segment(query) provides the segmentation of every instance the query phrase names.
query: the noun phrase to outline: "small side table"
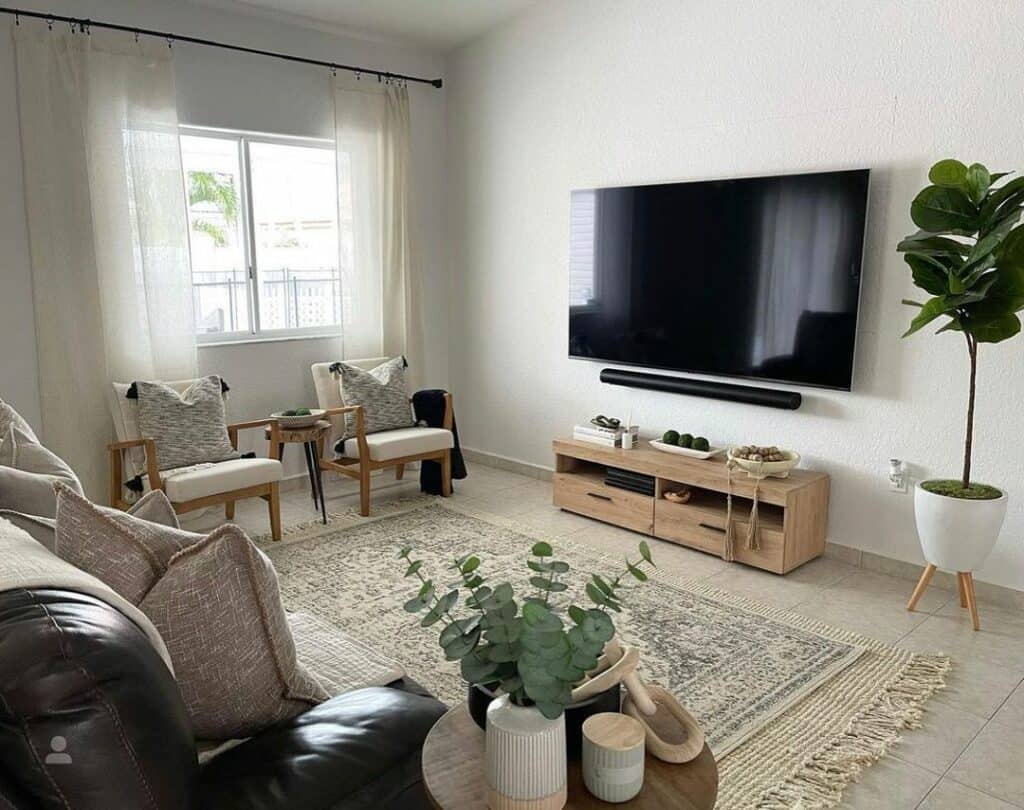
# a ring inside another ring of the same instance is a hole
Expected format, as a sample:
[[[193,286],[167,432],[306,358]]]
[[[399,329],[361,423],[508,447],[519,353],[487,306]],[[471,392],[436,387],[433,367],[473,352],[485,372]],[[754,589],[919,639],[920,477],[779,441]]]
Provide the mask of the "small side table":
[[[320,507],[323,523],[327,523],[325,500],[322,482],[322,475],[319,462],[322,452],[325,434],[332,425],[328,420],[319,420],[309,427],[289,429],[279,426],[279,441],[276,456],[280,461],[283,457],[284,445],[291,443],[302,444],[304,448],[312,495],[314,505]],[[269,427],[265,429],[265,436],[269,442],[272,432]]]
[[[486,807],[487,788],[484,770],[484,732],[473,722],[464,703],[447,712],[429,732],[422,751],[422,768],[426,792],[433,806],[442,810],[479,810]],[[568,762],[568,798],[565,810],[600,810],[611,806],[652,810],[712,810],[717,799],[718,781],[717,763],[706,745],[696,759],[684,764],[665,763],[648,754],[645,761],[644,787],[634,799],[618,805],[609,805],[590,794],[583,783],[581,762],[577,760]]]

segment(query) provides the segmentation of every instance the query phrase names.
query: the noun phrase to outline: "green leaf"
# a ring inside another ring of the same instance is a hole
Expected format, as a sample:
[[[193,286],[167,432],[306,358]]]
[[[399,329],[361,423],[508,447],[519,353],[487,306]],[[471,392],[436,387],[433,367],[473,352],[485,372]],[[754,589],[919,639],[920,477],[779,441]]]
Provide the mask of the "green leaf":
[[[954,159],[944,159],[934,164],[931,168],[928,175],[930,181],[937,186],[956,188],[964,186],[967,180],[968,168],[961,162]]]
[[[639,552],[644,560],[654,566],[652,555],[647,541],[640,541],[639,546]]]
[[[599,641],[603,644],[610,640],[614,634],[614,625],[610,617],[600,610],[592,609],[587,612],[587,618],[580,628],[583,634],[588,640],[595,641]]]
[[[476,556],[470,556],[461,566],[461,573],[464,575],[469,574],[476,570],[481,565],[481,560]]]
[[[421,568],[424,561],[418,560],[411,563],[408,567],[403,577],[410,577],[416,574]]]
[[[949,259],[951,265],[957,257],[965,256],[969,251],[971,246],[947,237],[933,236],[929,238],[915,239],[903,239],[897,246],[897,252],[910,253]]]
[[[547,578],[540,576],[534,576],[529,579],[530,584],[539,589],[546,591],[551,591],[551,584]]]
[[[551,573],[551,564],[542,561],[528,560],[526,565],[533,571],[541,573]]]
[[[407,601],[403,606],[404,611],[415,614],[424,609],[429,603],[429,598],[417,596]]]
[[[442,645],[445,653],[446,660],[451,661],[459,660],[463,658],[475,649],[480,637],[480,630],[473,630],[472,632],[460,635],[453,639],[446,645]]]
[[[564,574],[570,572],[570,567],[569,563],[562,561],[554,561],[549,564],[551,571],[557,574]]]
[[[568,590],[568,585],[565,583],[557,581],[552,581],[549,585],[549,591],[555,593],[560,593]]]
[[[530,602],[523,605],[522,612],[523,619],[528,626],[539,631],[548,631],[561,629],[562,625],[562,621],[549,609],[542,604]]]
[[[1018,226],[1011,230],[1000,244],[997,253],[1000,265],[1024,266],[1024,226]]]
[[[531,550],[533,555],[539,557],[548,557],[552,556],[553,552],[551,545],[546,542],[541,541],[534,544]]]
[[[613,595],[614,591],[612,587],[599,575],[593,573],[592,578],[594,583],[601,591],[604,595],[609,596]]]
[[[975,163],[969,166],[966,171],[965,186],[966,191],[972,202],[976,205],[980,204],[984,198],[992,181],[988,170],[983,164]]]
[[[477,589],[475,594],[471,594],[465,601],[466,606],[472,609],[483,609],[483,602],[489,598],[492,592],[491,588],[487,586],[483,586]]]
[[[461,676],[469,683],[487,683],[497,670],[498,666],[487,658],[486,648],[477,648],[476,652],[463,658],[460,665]]]
[[[564,708],[562,704],[543,701],[537,701],[535,704],[539,711],[548,719],[555,720],[562,715]]]
[[[523,627],[521,620],[515,620],[505,624],[493,627],[486,631],[487,641],[495,643],[510,643],[519,640]]]
[[[972,335],[981,343],[997,343],[1014,336],[1021,331],[1021,322],[1015,314],[1010,313],[978,323],[973,320],[970,315],[963,321],[963,328]]]
[[[575,605],[570,605],[567,612],[571,620],[577,625],[582,624],[586,617],[586,612],[581,608]]]
[[[636,579],[641,582],[644,582],[648,581],[648,576],[641,570],[627,561],[627,567],[630,574]]]
[[[948,293],[948,275],[923,257],[913,254],[904,254],[904,260],[911,267],[913,282],[919,287],[934,296]]]
[[[399,551],[398,558],[406,558],[411,552],[413,548],[412,546],[405,546]]]
[[[1005,203],[1013,204],[1013,200],[1017,200],[1024,191],[1024,177],[1018,177],[989,194],[983,203],[980,210],[980,219],[984,222],[1001,218],[998,214],[999,208]]]
[[[922,306],[919,312],[913,319],[909,328],[901,337],[906,337],[916,332],[937,318],[954,308],[947,303],[947,297],[941,295],[931,299]]]
[[[457,589],[453,589],[440,598],[437,604],[437,606],[443,614],[444,613],[449,611],[454,607],[458,600],[459,592]]]
[[[977,231],[978,221],[978,210],[964,193],[954,188],[936,186],[932,185],[925,188],[916,196],[911,205],[911,216],[917,227],[936,233],[944,232],[961,235],[971,235]]]
[[[587,583],[585,590],[588,596],[594,603],[602,606],[606,604],[606,598],[604,593],[592,583]]]
[[[511,662],[517,660],[520,654],[521,648],[518,643],[503,643],[491,644],[488,649],[488,657],[492,662],[497,663]]]
[[[464,581],[465,587],[471,590],[475,590],[481,586],[485,580],[484,578],[478,575],[476,575]]]
[[[438,609],[438,605],[436,603],[432,609],[420,620],[421,627],[429,627],[436,623],[441,619],[443,612]]]

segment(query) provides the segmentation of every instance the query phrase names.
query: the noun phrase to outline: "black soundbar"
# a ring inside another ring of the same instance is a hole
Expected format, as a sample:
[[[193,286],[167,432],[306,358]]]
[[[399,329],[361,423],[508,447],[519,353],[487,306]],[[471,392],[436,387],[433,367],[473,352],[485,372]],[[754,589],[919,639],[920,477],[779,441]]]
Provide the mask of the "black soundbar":
[[[801,393],[773,389],[769,389],[726,383],[684,378],[609,368],[600,371],[600,380],[605,383],[716,399],[782,409],[797,410],[802,402]]]

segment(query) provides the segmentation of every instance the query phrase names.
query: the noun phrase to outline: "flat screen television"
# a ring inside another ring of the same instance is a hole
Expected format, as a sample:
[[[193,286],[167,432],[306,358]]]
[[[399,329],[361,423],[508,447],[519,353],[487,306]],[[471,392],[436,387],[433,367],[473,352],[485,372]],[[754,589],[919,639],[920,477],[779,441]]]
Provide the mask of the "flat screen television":
[[[866,169],[820,173],[578,190],[571,193],[570,242],[569,351],[571,357],[695,373],[849,390],[852,380],[869,173]]]

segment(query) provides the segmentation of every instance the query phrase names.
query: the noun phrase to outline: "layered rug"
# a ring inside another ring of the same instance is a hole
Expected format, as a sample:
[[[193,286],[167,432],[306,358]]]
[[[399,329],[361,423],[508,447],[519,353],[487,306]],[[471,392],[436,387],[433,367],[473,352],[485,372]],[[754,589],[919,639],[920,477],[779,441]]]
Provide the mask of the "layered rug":
[[[817,808],[837,805],[844,787],[899,740],[902,730],[918,726],[922,705],[942,684],[950,663],[946,657],[918,655],[659,570],[627,591],[623,612],[615,617],[619,637],[641,649],[641,673],[646,680],[667,686],[700,721],[720,767],[719,808]],[[437,641],[438,628],[425,629],[401,606],[418,591],[418,580],[404,579],[405,565],[397,556],[402,546],[412,546],[425,574],[443,585],[459,579],[451,567],[454,557],[475,552],[483,561],[480,571],[493,583],[510,581],[520,596],[536,592],[528,582],[529,548],[543,535],[525,532],[509,521],[433,501],[375,519],[350,519],[292,530],[284,543],[262,544],[278,570],[284,602],[289,609],[308,611],[403,664],[409,675],[452,706],[465,698],[465,688],[455,664],[446,661]],[[588,600],[577,592],[593,573],[613,576],[623,569],[623,559],[609,557],[581,543],[553,539],[556,557],[569,563],[573,571],[561,578],[571,586],[565,598],[586,606]],[[635,547],[622,549],[636,559]]]

